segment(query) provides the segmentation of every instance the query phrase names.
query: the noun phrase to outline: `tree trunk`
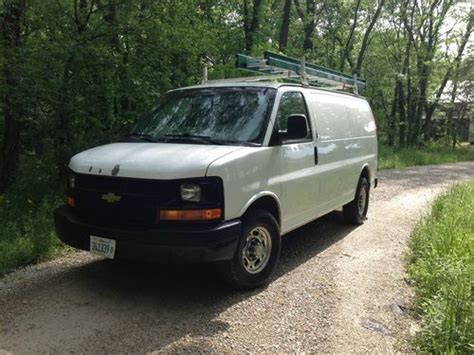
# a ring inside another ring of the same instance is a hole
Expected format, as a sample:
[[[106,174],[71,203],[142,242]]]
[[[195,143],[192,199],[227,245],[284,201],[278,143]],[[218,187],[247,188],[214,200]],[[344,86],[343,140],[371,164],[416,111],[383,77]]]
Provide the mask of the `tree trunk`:
[[[350,53],[351,47],[352,49],[352,44],[355,31],[357,25],[358,13],[360,7],[361,1],[362,0],[357,0],[356,6],[354,11],[353,24],[352,26],[343,51],[341,55],[340,63],[339,67],[340,71],[344,71],[345,63]]]
[[[399,92],[398,102],[399,108],[399,147],[406,147],[408,140],[407,135],[410,130],[410,105],[408,105],[408,101],[405,97],[405,88],[404,84],[400,79],[398,88]],[[406,77],[407,85],[407,94],[410,95],[410,92],[408,86],[411,85],[410,70],[409,66],[410,64],[410,60],[411,42],[409,37],[405,49],[405,57],[403,62],[402,71],[401,71],[403,76]],[[407,103],[407,108],[405,108],[405,103]]]
[[[473,28],[474,17],[470,16],[466,29],[462,37],[460,45],[459,45],[457,54],[454,60],[454,67],[449,67],[444,76],[441,84],[436,93],[435,98],[432,103],[426,105],[426,120],[425,118],[426,125],[431,125],[425,128],[429,137],[431,136],[431,127],[432,117],[436,109],[440,99],[443,93],[447,83],[451,78],[454,72],[453,86],[452,99],[452,104],[454,104],[454,100],[456,95],[458,74],[463,54],[472,32]]]
[[[306,11],[307,22],[304,27],[305,37],[303,45],[303,49],[306,51],[307,50],[312,50],[313,48],[313,38],[315,26],[315,1],[313,0],[307,0],[307,13]]]
[[[395,126],[397,110],[399,98],[399,82],[398,78],[396,84],[396,88],[394,91],[394,99],[393,97],[391,112],[389,116],[388,133],[388,145],[390,146],[394,146],[396,132],[395,131]]]
[[[57,109],[57,125],[55,135],[55,154],[56,162],[60,168],[60,172],[64,174],[68,156],[69,158],[68,148],[70,140],[70,121],[72,117],[69,106],[70,98],[70,92],[69,87],[72,74],[71,74],[74,63],[74,54],[70,54],[64,65],[60,96],[59,102],[61,103]]]
[[[292,0],[285,0],[284,8],[283,10],[282,21],[280,29],[279,40],[279,50],[283,52],[284,52],[287,46],[289,31],[289,26]]]
[[[408,66],[407,75],[407,86],[406,84],[407,92],[406,100],[407,104],[408,125],[407,140],[407,146],[413,146],[418,142],[416,137],[418,133],[416,131],[416,114],[417,108],[415,98],[416,95],[414,90],[411,71],[410,70],[410,62],[411,64],[410,55],[410,46],[406,46],[408,47],[407,54],[407,68]]]
[[[3,110],[4,127],[3,140],[0,149],[0,192],[5,191],[12,182],[14,180],[18,166],[20,151],[20,135],[19,110],[22,108],[18,101],[19,95],[18,89],[20,73],[18,67],[18,63],[19,57],[15,50],[21,47],[24,35],[24,20],[26,9],[26,0],[16,0],[3,3],[3,20],[1,24],[2,34],[1,42],[7,54],[3,66],[4,84],[6,93],[3,98],[4,105]]]
[[[71,111],[71,93],[70,86],[73,79],[76,63],[76,51],[71,51],[64,63],[63,74],[60,93],[60,105],[56,110],[57,114],[56,123],[55,151],[56,163],[58,164],[61,174],[65,173],[70,154],[69,147],[72,140],[72,131],[71,124],[75,113]],[[93,7],[96,0],[80,0],[79,3],[75,0],[72,5],[74,14],[75,28],[79,39],[84,36],[93,12]],[[104,15],[104,20],[107,21],[108,16],[112,16],[110,12]],[[115,39],[111,38],[112,42]]]
[[[243,0],[243,19],[244,39],[244,48],[247,53],[250,54],[250,49],[249,51],[248,47],[250,40],[249,35],[250,37],[250,30],[249,9],[249,5],[248,0]]]
[[[406,116],[405,105],[404,88],[403,84],[400,80],[398,83],[398,93],[399,127],[399,146],[401,147],[405,147],[406,145]]]
[[[411,51],[413,47],[416,53],[417,48],[417,44],[414,37],[413,26],[415,15],[415,10],[416,6],[411,6],[410,10],[408,5],[412,4],[411,0],[405,0],[402,6],[401,11],[402,21],[404,25],[404,30],[407,42],[405,51],[406,75],[406,95],[407,119],[408,127],[405,140],[407,146],[413,146],[416,140],[415,125],[415,114],[417,110],[416,107],[412,76],[411,63]]]
[[[370,23],[365,32],[362,43],[361,48],[358,55],[356,65],[354,70],[354,74],[356,74],[360,75],[360,73],[365,53],[368,47],[371,32],[381,13],[381,11],[384,5],[385,0],[380,0],[377,8]]]
[[[250,11],[248,4],[248,0],[244,0],[244,10],[243,8],[244,16],[244,25],[245,47],[245,51],[250,54],[255,43],[255,36],[258,31],[260,25],[261,15],[262,6],[263,0],[253,0],[252,15],[250,19]]]
[[[418,90],[416,102],[416,110],[414,118],[413,137],[413,144],[416,145],[419,143],[419,140],[422,133],[422,124],[424,109],[426,101],[426,95],[428,83],[428,71],[427,64],[422,61],[418,63],[419,67],[418,72],[419,79],[418,84]],[[425,123],[425,134],[428,134],[430,130],[429,124]],[[425,139],[427,136],[425,135]]]
[[[427,91],[429,77],[431,73],[431,68],[428,63],[432,61],[435,56],[436,49],[440,39],[440,31],[447,14],[455,0],[438,1],[433,2],[429,7],[428,13],[424,13],[423,20],[417,31],[421,40],[421,47],[417,54],[417,65],[419,81],[419,92],[417,112],[417,123],[421,124],[423,109],[425,110],[425,119],[422,132],[418,130],[419,134],[423,133],[424,141],[429,141],[432,137],[432,113],[428,112]]]

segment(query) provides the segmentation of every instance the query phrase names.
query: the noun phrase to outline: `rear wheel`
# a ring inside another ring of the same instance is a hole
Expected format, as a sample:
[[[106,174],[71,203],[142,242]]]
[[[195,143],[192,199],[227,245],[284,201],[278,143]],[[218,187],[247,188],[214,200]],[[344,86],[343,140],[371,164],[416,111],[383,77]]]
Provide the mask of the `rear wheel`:
[[[369,191],[370,189],[368,181],[365,177],[361,177],[358,184],[354,200],[347,204],[343,206],[343,213],[345,221],[352,224],[357,225],[363,224],[366,219],[369,203]]]
[[[269,279],[278,261],[281,247],[279,226],[275,219],[269,212],[259,209],[248,211],[242,220],[242,230],[238,247],[232,260],[222,265],[222,273],[226,281],[235,288],[240,289],[251,289],[262,285],[269,281]]]

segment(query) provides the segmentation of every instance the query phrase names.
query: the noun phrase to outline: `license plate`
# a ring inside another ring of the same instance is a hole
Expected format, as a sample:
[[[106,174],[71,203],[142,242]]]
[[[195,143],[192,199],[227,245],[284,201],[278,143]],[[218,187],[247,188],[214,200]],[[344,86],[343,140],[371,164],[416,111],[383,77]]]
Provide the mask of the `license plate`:
[[[90,252],[94,254],[102,256],[110,259],[114,259],[115,252],[116,246],[116,240],[110,239],[94,236],[90,236]]]

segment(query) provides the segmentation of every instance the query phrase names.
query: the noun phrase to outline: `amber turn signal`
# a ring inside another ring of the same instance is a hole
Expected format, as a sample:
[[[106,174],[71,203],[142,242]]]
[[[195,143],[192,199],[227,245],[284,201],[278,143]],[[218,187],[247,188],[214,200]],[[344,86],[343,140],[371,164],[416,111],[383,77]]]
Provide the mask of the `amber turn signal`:
[[[160,220],[179,221],[186,221],[209,220],[213,220],[221,218],[222,213],[220,208],[212,208],[214,209],[191,210],[160,210]]]
[[[75,199],[73,197],[69,196],[68,195],[66,199],[67,205],[69,205],[71,207],[75,207]]]

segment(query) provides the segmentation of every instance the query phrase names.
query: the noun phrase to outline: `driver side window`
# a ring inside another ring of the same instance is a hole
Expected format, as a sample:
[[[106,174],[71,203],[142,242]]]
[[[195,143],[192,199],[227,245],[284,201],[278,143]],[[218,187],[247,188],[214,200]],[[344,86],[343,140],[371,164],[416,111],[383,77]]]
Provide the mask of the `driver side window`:
[[[302,114],[306,116],[306,120],[308,129],[308,134],[304,140],[307,140],[312,138],[310,122],[309,121],[308,114],[304,98],[302,92],[285,92],[281,98],[279,107],[276,118],[277,125],[278,130],[283,141],[285,141],[285,135],[287,131],[287,121],[289,116],[297,114]]]

